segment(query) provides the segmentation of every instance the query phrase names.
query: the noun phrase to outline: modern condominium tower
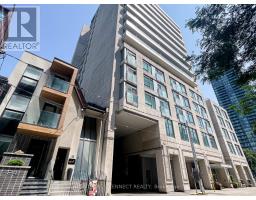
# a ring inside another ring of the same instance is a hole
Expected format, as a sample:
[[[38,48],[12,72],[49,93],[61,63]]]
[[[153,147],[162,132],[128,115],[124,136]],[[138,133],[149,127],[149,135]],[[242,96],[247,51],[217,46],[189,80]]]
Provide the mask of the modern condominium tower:
[[[147,190],[164,192],[188,190],[195,187],[195,182],[193,178],[194,167],[192,151],[188,131],[190,131],[194,145],[204,187],[212,190],[214,183],[211,169],[215,169],[219,180],[225,187],[230,187],[230,180],[223,156],[205,103],[195,82],[194,77],[190,69],[190,64],[184,59],[187,55],[180,29],[166,14],[158,5],[100,5],[89,27],[84,27],[79,38],[72,62],[79,70],[78,81],[88,102],[92,102],[107,108],[108,117],[104,124],[105,130],[101,139],[103,149],[100,155],[102,159],[100,164],[102,173],[107,176],[106,189],[107,194],[117,191]]]
[[[256,111],[254,111],[250,114],[245,116],[242,116],[234,110],[230,109],[230,105],[238,104],[241,99],[245,96],[245,90],[240,87],[236,82],[238,78],[238,76],[235,70],[234,69],[230,69],[222,76],[218,79],[211,82],[215,93],[219,103],[222,107],[226,109],[230,118],[242,147],[245,148],[252,149],[250,150],[256,151],[256,139],[255,134],[252,127],[256,119]]]

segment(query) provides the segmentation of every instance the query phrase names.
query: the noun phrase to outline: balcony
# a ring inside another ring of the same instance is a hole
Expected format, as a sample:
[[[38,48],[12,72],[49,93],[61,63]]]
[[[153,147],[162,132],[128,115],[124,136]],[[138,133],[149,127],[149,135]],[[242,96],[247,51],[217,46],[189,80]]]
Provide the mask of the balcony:
[[[69,88],[69,82],[59,78],[52,75],[50,75],[47,80],[45,84],[46,87],[56,90],[63,93],[67,93]]]
[[[138,106],[138,96],[135,94],[131,92],[127,91],[126,96],[127,103],[134,105],[134,106]]]
[[[19,133],[31,135],[36,135],[50,137],[57,137],[62,133],[59,129],[59,123],[61,120],[63,107],[62,106],[52,102],[47,102],[43,99],[39,98],[32,98],[30,103],[19,125],[17,130]]]

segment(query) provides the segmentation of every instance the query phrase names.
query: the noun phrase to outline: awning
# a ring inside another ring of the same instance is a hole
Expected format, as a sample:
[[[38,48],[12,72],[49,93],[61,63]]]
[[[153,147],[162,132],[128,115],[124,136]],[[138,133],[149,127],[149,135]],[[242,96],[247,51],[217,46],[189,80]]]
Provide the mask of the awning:
[[[215,164],[210,164],[210,167],[214,169],[223,168],[232,168],[232,166],[227,164],[221,163],[213,163]]]

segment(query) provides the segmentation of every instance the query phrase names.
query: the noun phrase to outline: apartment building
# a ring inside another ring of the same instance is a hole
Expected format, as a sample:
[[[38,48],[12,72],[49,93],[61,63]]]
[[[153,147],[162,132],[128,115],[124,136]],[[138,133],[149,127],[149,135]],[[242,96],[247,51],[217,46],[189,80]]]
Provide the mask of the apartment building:
[[[248,185],[255,185],[255,182],[253,176],[246,159],[243,152],[235,131],[232,124],[230,119],[226,110],[208,99],[206,103],[208,109],[214,126],[221,149],[223,153],[226,164],[230,165],[230,168],[228,168],[229,173],[234,181]]]
[[[108,113],[107,127],[104,134],[102,171],[107,177],[107,184],[106,193],[135,191],[142,190],[163,192],[167,193],[173,191],[185,191],[195,187],[193,157],[188,131],[190,130],[195,148],[203,184],[206,189],[213,189],[214,181],[212,172],[213,168],[219,181],[225,187],[231,187],[227,168],[215,130],[204,100],[194,79],[190,64],[185,59],[187,53],[179,27],[166,14],[158,5],[100,5],[89,27],[85,26],[81,32],[73,58],[72,64],[79,69],[78,81],[88,101],[107,107]]]
[[[213,88],[219,103],[222,107],[226,109],[233,125],[240,143],[243,148],[247,148],[253,151],[256,151],[256,141],[255,132],[253,129],[253,124],[256,119],[256,111],[244,116],[239,114],[229,106],[239,104],[240,100],[246,95],[246,91],[240,86],[236,82],[238,79],[238,75],[235,69],[228,69],[219,79],[211,81]]]
[[[101,145],[96,142],[96,138],[100,139],[101,129],[103,129],[103,123],[104,109],[85,101],[78,85],[75,80],[78,72],[77,68],[57,58],[50,61],[25,51],[8,79],[10,86],[9,91],[3,100],[0,107],[0,156],[4,152],[15,152],[20,150],[27,154],[33,154],[28,175],[37,179],[60,180],[77,180],[84,179],[92,175],[96,175],[97,164],[101,161],[96,159]]]

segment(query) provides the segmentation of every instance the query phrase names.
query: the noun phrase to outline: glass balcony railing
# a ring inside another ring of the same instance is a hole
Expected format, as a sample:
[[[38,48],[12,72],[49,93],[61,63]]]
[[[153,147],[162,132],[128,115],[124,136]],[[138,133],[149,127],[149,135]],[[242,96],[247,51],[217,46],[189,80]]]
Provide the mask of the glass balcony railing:
[[[49,77],[46,82],[45,86],[52,89],[65,93],[67,93],[69,88],[69,82],[66,81],[62,79],[58,78],[54,76],[49,76]]]
[[[138,96],[135,94],[131,92],[127,92],[126,94],[127,102],[137,106],[138,104]]]
[[[42,111],[38,113],[30,111],[30,112],[25,114],[22,120],[23,123],[31,124],[40,126],[48,128],[57,128],[59,123],[59,121],[61,114],[47,111],[42,110]]]

